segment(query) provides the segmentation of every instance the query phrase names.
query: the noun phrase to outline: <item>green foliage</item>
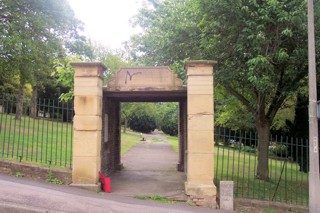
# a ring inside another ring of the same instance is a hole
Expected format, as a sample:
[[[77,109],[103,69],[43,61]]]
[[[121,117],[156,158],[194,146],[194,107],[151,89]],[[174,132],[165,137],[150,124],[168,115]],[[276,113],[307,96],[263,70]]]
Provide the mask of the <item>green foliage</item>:
[[[136,19],[135,23],[141,26],[145,33],[132,38],[133,49],[140,55],[145,64],[157,64],[166,65],[189,58],[196,59],[214,59],[219,62],[215,67],[215,82],[223,86],[227,92],[237,98],[239,102],[230,101],[237,104],[231,107],[235,110],[223,119],[221,123],[230,123],[230,115],[249,114],[244,121],[250,124],[254,123],[260,135],[260,142],[267,141],[269,131],[277,114],[287,100],[294,96],[298,88],[304,85],[307,74],[307,24],[306,1],[302,0],[286,1],[277,0],[255,1],[229,0],[221,1],[204,0],[198,1],[163,0],[150,7],[142,9]],[[259,177],[266,179],[268,165],[264,163],[258,166],[257,172]],[[265,146],[260,146],[259,154],[263,153],[263,156],[267,156]]]
[[[18,171],[18,172],[15,173],[15,176],[18,177],[24,177],[26,175],[23,173]]]
[[[136,59],[138,64],[149,65],[170,65],[175,63],[178,61],[182,61],[189,57],[200,59],[201,57],[200,30],[197,26],[200,19],[197,1],[189,0],[181,1],[177,0],[171,1],[166,0],[152,4],[150,0],[148,6],[140,9],[139,13],[133,20],[133,25],[138,25],[143,29],[144,33],[131,37],[131,45],[133,58]]]
[[[52,74],[52,76],[56,78],[58,82],[62,84],[64,86],[69,87],[69,91],[66,93],[62,93],[59,98],[61,100],[67,102],[73,99],[74,93],[74,70],[71,64],[73,62],[79,62],[80,58],[78,56],[74,56],[70,55],[72,56],[68,56],[63,60],[58,59],[54,60],[55,70]]]
[[[128,125],[131,129],[138,132],[149,133],[149,132],[154,130],[155,129],[159,126],[159,122],[161,119],[162,107],[162,103],[127,103],[122,105],[126,112],[127,110]],[[123,110],[122,112],[122,116],[125,116]]]
[[[114,73],[122,67],[126,67],[130,65],[130,63],[123,60],[120,54],[115,52],[104,46],[100,44],[89,41],[81,41],[82,43],[77,46],[73,46],[75,52],[79,51],[82,55],[69,55],[62,59],[55,59],[54,62],[55,71],[51,75],[56,78],[59,83],[64,86],[69,88],[69,91],[61,94],[60,100],[64,101],[68,101],[72,100],[74,92],[74,70],[71,64],[72,62],[89,61],[99,61],[104,64],[107,68],[104,74],[104,83],[107,84],[108,80],[110,80]],[[71,46],[77,44],[70,44]],[[79,48],[79,50],[76,49]]]
[[[47,178],[46,180],[47,182],[59,185],[62,185],[63,183],[62,181],[58,179],[53,177],[53,174],[51,168],[49,168]]]
[[[172,103],[168,104],[163,104],[162,108],[161,117],[161,121],[160,123],[161,129],[164,133],[169,135],[172,136],[177,136],[178,134],[178,105],[175,103]]]
[[[257,151],[257,149],[253,147],[247,146],[243,146],[241,149],[241,151],[251,153],[256,153]]]
[[[273,146],[268,147],[270,148],[269,149],[272,153],[273,154],[276,156],[281,157],[287,157],[288,151],[288,149],[286,145],[282,144],[277,144]]]
[[[137,114],[135,113],[130,117],[129,122],[129,126],[133,131],[145,133],[149,133],[155,129],[156,127],[156,122],[155,118],[151,115],[147,114]]]
[[[242,130],[250,130],[255,128],[254,121],[254,116],[250,113],[248,111],[245,106],[243,106],[239,100],[233,96],[230,96],[226,90],[220,85],[216,85],[215,88],[215,124],[219,126],[226,127],[235,130],[241,129]]]
[[[19,75],[22,85],[26,82],[32,83],[32,85],[36,85],[44,81],[51,68],[52,59],[64,54],[63,41],[71,38],[75,38],[80,25],[79,21],[74,17],[74,13],[66,0],[50,0],[46,1],[28,0],[15,1],[13,0],[4,0],[0,2],[1,25],[0,28],[0,39],[2,44],[0,50],[0,63],[3,72],[14,75]]]

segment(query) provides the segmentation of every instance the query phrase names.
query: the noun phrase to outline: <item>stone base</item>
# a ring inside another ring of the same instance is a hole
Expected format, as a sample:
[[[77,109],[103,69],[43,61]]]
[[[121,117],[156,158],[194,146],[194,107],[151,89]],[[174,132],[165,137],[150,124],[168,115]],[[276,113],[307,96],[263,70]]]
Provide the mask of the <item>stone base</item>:
[[[184,164],[178,163],[177,166],[177,171],[182,172],[184,171]]]
[[[70,184],[70,186],[79,188],[87,190],[96,192],[100,192],[101,190],[101,183],[95,184],[72,184],[74,183]]]
[[[185,192],[189,197],[190,201],[192,201],[192,203],[198,206],[202,206],[216,209],[216,188],[214,184],[210,184],[192,183],[186,182],[185,185]]]
[[[115,170],[120,171],[124,168],[123,163],[121,163],[115,166]]]

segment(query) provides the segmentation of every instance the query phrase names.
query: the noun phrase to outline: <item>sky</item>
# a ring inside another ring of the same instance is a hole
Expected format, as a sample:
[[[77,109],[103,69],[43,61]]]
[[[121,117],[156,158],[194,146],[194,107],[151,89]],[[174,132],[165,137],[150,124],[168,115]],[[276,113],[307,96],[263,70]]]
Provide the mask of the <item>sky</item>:
[[[138,13],[138,9],[142,7],[142,0],[68,0],[70,5],[74,11],[77,18],[84,22],[85,26],[85,35],[94,40],[113,49],[117,49],[121,47],[121,43],[129,39],[132,34],[139,32],[139,30],[132,28],[129,21],[131,17]]]

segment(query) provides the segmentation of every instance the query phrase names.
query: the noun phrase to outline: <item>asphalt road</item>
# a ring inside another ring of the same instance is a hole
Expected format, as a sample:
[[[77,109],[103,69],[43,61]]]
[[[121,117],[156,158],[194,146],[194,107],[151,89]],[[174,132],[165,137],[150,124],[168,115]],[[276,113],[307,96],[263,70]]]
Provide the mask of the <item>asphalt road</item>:
[[[190,206],[185,203],[171,204],[166,204],[145,200],[140,200],[133,198],[124,196],[102,193],[97,193],[62,185],[57,185],[41,182],[39,182],[24,178],[19,178],[6,175],[0,173],[0,212],[75,212],[79,213],[84,212],[99,212],[122,213],[133,212],[138,213],[151,212],[155,213],[170,212],[204,212],[231,212]]]

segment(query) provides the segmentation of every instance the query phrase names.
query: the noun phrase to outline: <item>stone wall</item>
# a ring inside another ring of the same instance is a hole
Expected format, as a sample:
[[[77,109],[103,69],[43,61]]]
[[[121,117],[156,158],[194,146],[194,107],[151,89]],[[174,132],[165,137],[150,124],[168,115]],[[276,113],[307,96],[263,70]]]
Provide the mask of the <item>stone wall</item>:
[[[15,176],[17,172],[19,172],[25,175],[25,177],[30,178],[35,180],[39,180],[46,181],[49,171],[49,167],[31,164],[25,163],[21,163],[13,161],[5,160],[2,159],[0,162],[0,172],[6,174]],[[65,169],[51,168],[52,173],[53,177],[58,179],[64,183],[62,184],[69,185],[71,182],[71,169]]]

